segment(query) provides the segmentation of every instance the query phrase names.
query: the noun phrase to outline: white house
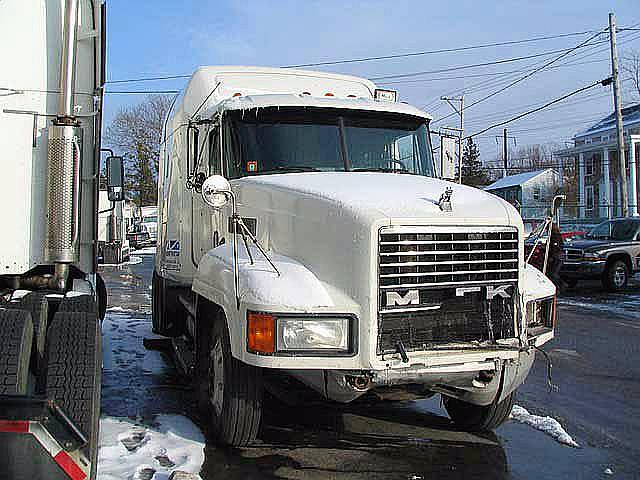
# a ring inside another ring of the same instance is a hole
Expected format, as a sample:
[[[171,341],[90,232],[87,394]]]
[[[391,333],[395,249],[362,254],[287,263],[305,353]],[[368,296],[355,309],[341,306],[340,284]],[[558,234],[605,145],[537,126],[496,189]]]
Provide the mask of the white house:
[[[575,135],[573,146],[553,153],[563,162],[573,161],[577,162],[578,181],[577,208],[578,219],[591,220],[596,221],[622,215],[622,184],[617,152],[617,143],[615,114],[611,114],[586,130]],[[624,129],[626,173],[628,183],[628,203],[630,215],[638,215],[638,175],[637,160],[640,150],[640,104],[622,109]]]

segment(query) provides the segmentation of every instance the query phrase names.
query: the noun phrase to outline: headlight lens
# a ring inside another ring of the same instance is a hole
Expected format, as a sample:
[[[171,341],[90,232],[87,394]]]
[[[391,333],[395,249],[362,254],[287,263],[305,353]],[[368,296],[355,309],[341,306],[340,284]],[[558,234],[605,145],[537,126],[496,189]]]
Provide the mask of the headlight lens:
[[[349,326],[350,322],[348,318],[310,318],[288,317],[277,317],[277,351],[326,351],[347,352],[349,348]]]

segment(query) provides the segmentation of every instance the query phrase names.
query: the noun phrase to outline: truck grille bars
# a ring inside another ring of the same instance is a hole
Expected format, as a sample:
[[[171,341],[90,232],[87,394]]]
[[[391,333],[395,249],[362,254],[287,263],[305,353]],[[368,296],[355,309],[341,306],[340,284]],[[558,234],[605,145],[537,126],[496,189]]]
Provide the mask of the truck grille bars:
[[[447,344],[475,342],[490,342],[514,336],[514,312],[517,289],[519,259],[517,230],[513,228],[411,227],[388,227],[379,232],[379,297],[378,354],[394,353],[400,350],[424,350]]]

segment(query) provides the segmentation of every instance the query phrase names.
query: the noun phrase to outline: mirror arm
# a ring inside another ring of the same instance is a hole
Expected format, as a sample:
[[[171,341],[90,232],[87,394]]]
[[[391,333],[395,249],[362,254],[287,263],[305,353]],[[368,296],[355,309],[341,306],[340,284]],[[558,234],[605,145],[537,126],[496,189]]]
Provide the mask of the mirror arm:
[[[236,306],[239,311],[240,307],[239,276],[238,232],[240,228],[244,244],[252,265],[254,264],[253,257],[247,241],[247,237],[251,240],[279,277],[282,275],[266,252],[258,242],[257,239],[244,223],[237,211],[237,207],[235,195],[231,190],[224,193],[230,198],[232,206],[233,238],[233,257],[234,279],[234,283],[236,302]]]

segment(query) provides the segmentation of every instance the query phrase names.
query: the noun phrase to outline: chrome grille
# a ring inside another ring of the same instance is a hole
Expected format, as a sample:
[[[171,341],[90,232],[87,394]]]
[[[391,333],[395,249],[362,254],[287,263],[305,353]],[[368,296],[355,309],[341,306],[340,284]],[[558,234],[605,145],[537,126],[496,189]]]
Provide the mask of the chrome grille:
[[[481,284],[516,281],[518,277],[518,238],[516,229],[481,229],[449,231],[442,229],[431,229],[427,231],[401,230],[397,231],[384,229],[380,231],[379,285],[382,290],[417,287],[433,287],[445,285],[468,284]]]
[[[518,290],[519,243],[517,229],[507,227],[492,228],[484,227],[468,228],[454,227],[390,227],[381,229],[379,236],[379,308],[377,353],[381,355],[398,352],[399,344],[408,351],[424,350],[444,345],[470,342],[490,343],[515,336],[515,307]]]

